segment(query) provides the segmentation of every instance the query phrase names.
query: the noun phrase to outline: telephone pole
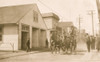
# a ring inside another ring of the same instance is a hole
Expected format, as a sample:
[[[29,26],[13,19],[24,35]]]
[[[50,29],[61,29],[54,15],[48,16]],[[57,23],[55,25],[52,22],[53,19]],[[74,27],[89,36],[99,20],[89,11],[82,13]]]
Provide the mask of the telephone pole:
[[[81,25],[81,21],[82,17],[81,19],[80,14],[78,19],[79,23],[79,42],[80,40],[80,33]]]
[[[79,14],[79,35],[80,33],[81,24],[80,23],[82,22],[80,22],[82,18],[80,16]]]
[[[99,25],[99,36],[100,34],[100,13],[99,15],[100,11],[99,13],[100,9],[100,1],[99,3],[100,0],[96,0],[97,7],[98,13]]]
[[[89,10],[90,13],[88,14],[91,15],[92,19],[92,31],[94,37],[94,13],[95,15],[94,11],[96,10]]]

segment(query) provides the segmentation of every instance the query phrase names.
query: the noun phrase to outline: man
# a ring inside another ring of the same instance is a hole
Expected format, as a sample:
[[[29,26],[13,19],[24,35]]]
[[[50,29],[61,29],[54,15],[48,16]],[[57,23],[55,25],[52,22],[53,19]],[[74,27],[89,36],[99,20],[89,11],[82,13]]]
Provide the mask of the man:
[[[48,39],[46,39],[46,48],[48,48]]]
[[[77,44],[76,40],[75,38],[73,44],[74,48],[74,52],[76,50]]]
[[[27,48],[26,51],[29,52],[30,50],[30,41],[29,39],[26,43]]]
[[[100,36],[98,35],[97,34],[96,42],[96,46],[98,53],[100,49]]]
[[[90,50],[91,44],[89,35],[87,33],[87,40],[86,41],[88,52],[90,52]]]
[[[91,48],[93,51],[93,44],[94,40],[93,42],[93,36],[90,36]]]
[[[91,41],[92,45],[91,48],[94,49],[95,49],[95,37],[92,36],[92,43]]]

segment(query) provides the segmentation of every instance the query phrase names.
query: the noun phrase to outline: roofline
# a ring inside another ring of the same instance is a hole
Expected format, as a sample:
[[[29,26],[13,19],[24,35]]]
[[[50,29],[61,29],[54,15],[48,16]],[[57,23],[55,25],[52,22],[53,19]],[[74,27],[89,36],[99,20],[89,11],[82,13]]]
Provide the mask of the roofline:
[[[60,18],[58,17],[59,16],[54,13],[50,12],[51,13],[42,13],[42,17],[44,18],[51,17],[57,18],[55,19],[60,20]]]
[[[18,24],[22,18],[30,11],[32,11],[30,10],[34,8],[33,7],[29,9],[25,14],[25,15],[24,15],[17,21],[13,23],[8,22],[10,23],[0,23],[0,25],[3,24]],[[7,6],[2,6],[2,8],[5,7],[11,7],[18,6],[27,5],[31,5],[35,6],[33,5],[37,6],[39,12],[41,16],[42,17],[42,15],[37,5],[38,4],[32,3],[34,4],[23,4],[19,5]],[[47,29],[47,26],[45,22],[44,21],[44,19],[43,21],[46,27]],[[43,27],[43,29],[44,29],[44,28]],[[45,28],[45,30],[46,30],[46,29]],[[42,18],[42,19],[43,19],[43,18]]]
[[[30,10],[34,7],[31,8],[25,13],[26,14],[22,16],[18,21],[11,23],[12,22],[4,23],[0,23],[1,24],[15,24],[19,23],[20,20],[30,11],[32,11]],[[8,6],[4,6],[0,7],[0,8],[11,7],[19,6],[28,5],[34,5],[32,6],[37,5],[35,3],[31,4],[33,3],[29,4],[24,4],[16,5]]]
[[[48,28],[42,16],[42,14],[39,9],[37,4],[35,4],[37,7],[41,17],[42,17],[42,19],[46,27],[46,30]]]
[[[0,25],[9,24],[19,24],[17,23],[0,23]]]
[[[0,8],[7,7],[13,7],[18,6],[29,5],[36,5],[36,3],[30,3],[26,4],[22,4],[14,5],[4,6],[0,6]]]
[[[64,21],[62,22],[58,22],[61,23],[74,23],[71,21]]]

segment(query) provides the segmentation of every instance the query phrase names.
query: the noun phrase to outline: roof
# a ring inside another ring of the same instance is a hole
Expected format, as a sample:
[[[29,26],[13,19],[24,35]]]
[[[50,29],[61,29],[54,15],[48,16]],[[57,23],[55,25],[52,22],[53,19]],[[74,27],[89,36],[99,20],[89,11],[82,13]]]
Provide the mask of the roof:
[[[43,13],[42,16],[44,18],[49,17],[53,17],[59,20],[59,18],[56,14],[52,13]]]
[[[73,26],[73,23],[71,22],[59,22],[58,25],[60,27],[66,27]]]
[[[27,13],[32,9],[34,4],[23,4],[25,5],[20,5],[12,6],[0,7],[0,24],[5,24],[12,23],[16,23]]]

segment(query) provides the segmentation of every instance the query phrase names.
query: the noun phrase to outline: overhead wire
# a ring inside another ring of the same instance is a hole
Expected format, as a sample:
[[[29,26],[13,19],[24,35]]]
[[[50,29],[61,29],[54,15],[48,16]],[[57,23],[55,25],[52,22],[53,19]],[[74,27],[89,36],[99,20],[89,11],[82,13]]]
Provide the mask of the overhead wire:
[[[47,8],[49,9],[53,12],[59,15],[57,16],[61,16],[58,18],[60,18],[60,22],[64,21],[62,20],[67,18],[65,18],[56,11],[42,2],[43,1],[37,0],[39,2]]]

